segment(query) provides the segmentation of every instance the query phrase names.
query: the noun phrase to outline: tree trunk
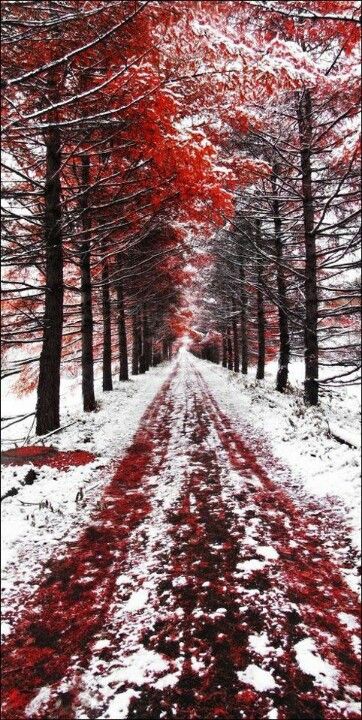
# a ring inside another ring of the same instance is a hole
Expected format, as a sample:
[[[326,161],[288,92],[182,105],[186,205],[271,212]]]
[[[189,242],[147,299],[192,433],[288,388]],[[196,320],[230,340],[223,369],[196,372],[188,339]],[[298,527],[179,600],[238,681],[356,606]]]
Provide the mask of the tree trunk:
[[[312,127],[312,105],[310,91],[304,88],[302,94],[298,96],[297,108],[300,142],[303,200],[303,211],[305,246],[305,301],[306,305],[304,338],[305,344],[305,373],[304,394],[305,402],[310,405],[318,405],[318,303],[317,280],[316,244],[314,230],[314,209],[311,162]]]
[[[257,250],[257,321],[258,343],[258,355],[256,379],[264,379],[265,373],[265,312],[264,303],[263,280],[263,258],[260,252]],[[258,248],[261,246],[261,230],[260,221],[256,220],[256,241]]]
[[[271,178],[273,197],[273,205],[274,233],[276,261],[278,304],[279,336],[280,340],[278,369],[276,383],[276,389],[280,392],[284,392],[287,384],[289,363],[290,359],[290,342],[288,312],[287,290],[283,265],[282,223],[281,220],[279,202],[277,194],[277,176],[279,172],[279,167],[276,163],[273,169],[273,173]]]
[[[222,367],[226,368],[227,366],[227,341],[226,332],[224,332],[222,336]]]
[[[125,313],[123,289],[121,274],[121,265],[118,257],[117,262],[118,275],[116,286],[117,310],[118,348],[119,346],[119,381],[125,381],[129,380],[128,363],[127,332],[126,333]],[[137,363],[137,372],[134,372],[133,363],[132,359],[132,370],[133,374],[138,374],[138,360]]]
[[[164,361],[168,359],[168,342],[166,338],[163,338],[162,343],[162,361]]]
[[[142,307],[142,311],[139,312],[138,327],[139,325],[139,373],[142,374],[146,372],[146,365],[145,344],[146,346],[145,339],[145,330],[144,315],[144,311]]]
[[[247,374],[248,370],[248,339],[247,316],[247,295],[245,285],[245,267],[244,252],[242,247],[240,247],[239,257],[240,269],[240,279],[241,283],[240,298],[241,306],[240,317],[241,339],[241,370],[242,374]],[[243,241],[241,238],[241,244]]]
[[[233,362],[232,343],[230,327],[228,325],[227,330],[227,366],[229,370],[233,370]]]
[[[87,154],[81,155],[82,173],[82,190],[83,192],[81,201],[82,219],[82,227],[83,229],[80,254],[81,292],[81,330],[82,352],[81,358],[82,368],[82,383],[83,405],[84,411],[88,412],[95,411],[96,405],[94,391],[93,335],[92,290],[90,257],[91,259],[91,221],[89,211],[90,160]]]
[[[138,318],[138,314],[136,310],[132,316],[132,375],[139,375],[139,337]]]
[[[239,340],[238,323],[237,308],[236,303],[234,297],[232,300],[232,308],[233,314],[232,318],[233,338],[233,346],[234,366],[234,370],[237,374],[240,370],[239,347]]]
[[[113,390],[112,375],[112,354],[111,331],[111,305],[109,279],[109,274],[108,261],[105,255],[105,248],[103,248],[103,252],[104,256],[102,260],[102,308],[103,330],[103,361],[102,365],[103,375],[103,391],[109,391]]]
[[[148,316],[147,306],[144,304],[142,317],[143,321],[143,347],[144,363],[145,371],[149,370],[151,363],[152,343],[152,339],[150,335]]]
[[[61,217],[61,184],[60,179],[61,157],[61,136],[59,127],[52,125],[45,135],[46,155],[46,170],[44,194],[44,234],[46,258],[46,276],[44,322],[42,348],[40,358],[36,414],[36,434],[42,435],[58,428],[60,424],[59,414],[60,394],[60,369],[62,344],[64,287],[63,280],[63,259]],[[49,81],[50,86],[55,88],[55,81]]]

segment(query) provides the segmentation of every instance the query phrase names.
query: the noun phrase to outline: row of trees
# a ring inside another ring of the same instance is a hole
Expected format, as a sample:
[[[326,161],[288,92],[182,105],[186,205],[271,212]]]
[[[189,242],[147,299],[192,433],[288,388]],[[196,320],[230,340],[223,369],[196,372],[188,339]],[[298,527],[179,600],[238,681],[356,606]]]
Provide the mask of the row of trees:
[[[195,351],[217,360],[221,355],[223,365],[246,374],[250,358],[256,365],[256,378],[264,378],[265,360],[279,354],[276,388],[283,392],[287,385],[291,355],[305,354],[305,402],[316,405],[321,384],[332,385],[357,382],[360,369],[360,294],[357,274],[360,246],[359,204],[360,190],[359,106],[360,85],[356,60],[351,46],[346,54],[348,31],[345,25],[342,38],[331,37],[331,29],[318,22],[318,34],[310,37],[309,26],[292,4],[285,13],[289,24],[278,22],[279,35],[300,45],[300,62],[312,59],[311,72],[320,73],[321,81],[283,92],[249,111],[242,134],[236,130],[228,136],[228,146],[232,152],[260,158],[268,163],[271,172],[256,179],[246,188],[236,193],[236,212],[228,220],[225,228],[217,233],[209,248],[213,259],[209,279],[212,302],[200,327],[205,336],[194,344]],[[320,368],[325,366],[331,369],[320,378]],[[211,348],[219,345],[219,353]]]
[[[286,389],[290,353],[305,350],[306,373],[305,394],[307,403],[317,403],[320,362],[345,366],[345,378],[353,377],[358,349],[353,343],[357,310],[356,282],[358,163],[356,137],[359,85],[357,74],[358,10],[356,2],[171,2],[143,1],[66,3],[56,0],[16,3],[3,1],[3,113],[4,307],[3,339],[5,376],[20,374],[17,385],[27,392],[37,385],[36,431],[41,435],[58,428],[61,369],[81,374],[84,410],[95,409],[94,371],[101,362],[104,391],[112,390],[115,368],[121,381],[170,355],[172,343],[186,335],[198,338],[207,356],[246,372],[250,358],[257,361],[257,377],[263,377],[265,360],[279,350],[278,390]],[[200,236],[207,261],[200,272]],[[192,290],[202,302],[190,301]]]

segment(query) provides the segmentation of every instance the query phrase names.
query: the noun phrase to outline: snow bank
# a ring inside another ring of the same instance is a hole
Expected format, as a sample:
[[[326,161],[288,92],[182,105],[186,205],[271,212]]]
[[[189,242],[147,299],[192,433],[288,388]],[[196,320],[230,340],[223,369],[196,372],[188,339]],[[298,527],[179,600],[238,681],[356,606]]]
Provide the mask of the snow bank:
[[[51,467],[34,468],[37,474],[34,484],[30,486],[22,484],[26,474],[33,465],[27,464],[20,467],[2,467],[2,495],[14,486],[18,491],[18,495],[5,499],[2,503],[2,578],[4,613],[17,606],[17,596],[24,585],[28,585],[32,592],[36,587],[35,578],[42,565],[55,550],[58,556],[64,551],[65,543],[74,539],[87,522],[92,512],[101,499],[104,487],[111,479],[115,463],[129,444],[148,405],[152,401],[173,368],[173,363],[161,365],[125,383],[115,382],[114,391],[101,395],[99,412],[89,414],[74,411],[75,393],[69,393],[63,400],[62,424],[73,423],[70,427],[49,438],[49,442],[60,450],[86,450],[95,454],[96,460],[86,465],[62,471]],[[83,492],[83,500],[76,502],[76,495],[81,488]],[[2,631],[7,634],[12,627],[5,622]]]
[[[234,419],[241,434],[246,430],[248,438],[262,439],[266,449],[282,462],[299,484],[309,495],[330,500],[344,507],[351,530],[352,543],[360,549],[361,510],[360,503],[360,450],[350,445],[356,445],[359,434],[361,415],[358,388],[353,387],[323,392],[319,407],[305,407],[303,400],[303,364],[299,362],[291,364],[290,379],[293,389],[283,395],[275,391],[276,362],[267,364],[265,381],[257,381],[252,377],[239,375],[206,361],[191,358],[210,386],[222,410]],[[349,445],[339,441],[331,435],[332,427],[342,437],[349,441]]]

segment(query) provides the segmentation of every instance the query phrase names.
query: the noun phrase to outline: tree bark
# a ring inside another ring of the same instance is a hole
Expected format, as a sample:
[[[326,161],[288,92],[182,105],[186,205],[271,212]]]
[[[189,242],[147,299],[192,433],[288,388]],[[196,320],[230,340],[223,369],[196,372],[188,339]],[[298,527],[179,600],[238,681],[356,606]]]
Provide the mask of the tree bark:
[[[263,258],[261,253],[257,249],[257,322],[258,344],[258,353],[256,379],[264,379],[265,373],[265,312],[264,303],[263,280]],[[260,221],[256,220],[256,244],[259,249],[261,245],[261,228]]]
[[[60,370],[62,345],[64,288],[63,277],[63,257],[61,219],[62,219],[60,170],[61,166],[61,136],[60,129],[55,124],[50,126],[45,135],[46,155],[46,171],[44,193],[44,234],[46,258],[45,272],[46,276],[44,320],[42,347],[40,358],[36,413],[36,434],[42,435],[58,428],[60,424],[59,412],[60,398]],[[56,81],[52,79],[48,82],[54,101],[57,99]]]
[[[102,360],[103,380],[102,386],[104,391],[109,391],[113,390],[112,375],[112,354],[111,331],[111,304],[109,280],[109,274],[108,261],[105,255],[105,248],[103,248],[104,256],[102,260],[102,308],[103,330],[103,356]]]
[[[81,158],[82,172],[82,190],[83,192],[81,201],[82,219],[82,227],[83,229],[80,254],[81,292],[81,331],[82,353],[81,357],[82,371],[82,383],[83,405],[84,411],[88,412],[95,411],[96,405],[94,391],[93,334],[92,290],[90,257],[91,259],[91,220],[89,212],[90,159],[87,154],[82,154]]]
[[[138,314],[136,310],[132,316],[132,375],[139,375],[139,337],[138,318]]]
[[[143,345],[144,363],[145,371],[149,370],[151,364],[152,346],[152,339],[150,333],[148,314],[146,303],[143,308],[142,321],[143,319]]]
[[[116,285],[117,311],[118,349],[119,347],[119,381],[125,381],[129,380],[128,362],[127,333],[126,330],[124,301],[123,286],[121,276],[121,264],[119,258],[117,258],[117,265],[118,277]],[[132,368],[133,374],[137,374]],[[137,362],[137,373],[138,371],[138,360]],[[133,359],[132,361],[132,367],[133,365]]]
[[[146,344],[145,337],[145,323],[144,310],[142,307],[142,311],[139,312],[139,318],[138,322],[139,328],[139,373],[142,374],[146,372],[146,357],[145,348]]]
[[[233,314],[232,318],[233,338],[233,350],[234,366],[234,370],[237,374],[240,369],[239,344],[238,320],[236,303],[234,297],[232,300],[232,310]]]
[[[163,338],[162,343],[162,361],[168,360],[168,342],[166,338]]]
[[[233,357],[232,346],[231,331],[229,325],[227,328],[227,366],[229,370],[233,370]]]
[[[307,405],[318,405],[318,374],[319,369],[318,358],[318,302],[317,279],[316,243],[314,231],[314,208],[311,161],[312,131],[312,106],[311,95],[309,89],[304,89],[301,95],[297,95],[297,108],[300,142],[300,150],[302,177],[304,232],[305,244],[305,301],[306,305],[304,337],[305,349],[305,369],[304,398]]]
[[[227,339],[225,331],[222,336],[222,367],[226,368],[227,366]]]
[[[278,303],[279,335],[279,354],[278,369],[276,381],[276,389],[280,392],[284,392],[288,379],[288,373],[290,357],[290,342],[288,312],[288,307],[287,290],[283,265],[282,223],[281,219],[276,180],[279,172],[279,166],[275,163],[271,178],[273,197],[273,211],[276,264]]]
[[[240,297],[241,306],[240,315],[241,343],[241,370],[242,374],[247,374],[248,370],[248,339],[247,316],[247,296],[245,282],[245,267],[244,250],[240,244],[239,254],[240,282],[241,282]],[[243,241],[241,238],[241,244]]]

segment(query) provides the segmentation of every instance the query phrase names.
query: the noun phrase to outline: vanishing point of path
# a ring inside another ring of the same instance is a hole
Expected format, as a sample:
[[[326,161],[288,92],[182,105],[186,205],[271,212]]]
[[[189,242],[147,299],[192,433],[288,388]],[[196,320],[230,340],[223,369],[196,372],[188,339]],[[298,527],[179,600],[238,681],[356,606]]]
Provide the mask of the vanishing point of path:
[[[248,442],[218,406],[197,365],[185,357],[174,369],[144,416],[140,428],[105,489],[101,503],[81,535],[47,563],[32,595],[21,599],[22,610],[3,650],[3,719],[123,718],[180,720],[254,718],[289,720],[359,718],[358,705],[359,668],[355,639],[359,616],[357,599],[340,574],[337,562],[321,541],[325,534],[319,510],[311,515],[289,495],[271,471],[266,472]]]

